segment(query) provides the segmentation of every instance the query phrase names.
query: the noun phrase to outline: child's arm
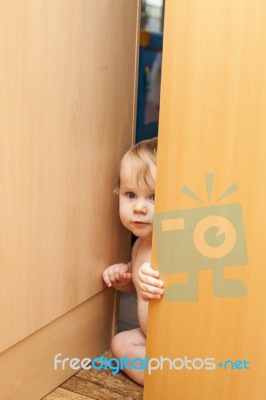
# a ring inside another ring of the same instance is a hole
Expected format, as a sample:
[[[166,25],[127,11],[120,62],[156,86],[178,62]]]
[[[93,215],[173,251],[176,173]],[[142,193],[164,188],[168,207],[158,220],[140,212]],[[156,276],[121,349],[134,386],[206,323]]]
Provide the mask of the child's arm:
[[[138,290],[141,296],[144,301],[148,301],[152,299],[161,299],[162,295],[164,294],[163,281],[159,280],[159,272],[152,268],[149,263],[143,263],[139,269],[138,274],[137,280]]]
[[[103,273],[103,279],[108,287],[112,287],[122,292],[128,293],[132,293],[136,291],[132,281],[132,273],[131,262],[130,262],[126,264],[122,263],[112,265],[105,269]]]

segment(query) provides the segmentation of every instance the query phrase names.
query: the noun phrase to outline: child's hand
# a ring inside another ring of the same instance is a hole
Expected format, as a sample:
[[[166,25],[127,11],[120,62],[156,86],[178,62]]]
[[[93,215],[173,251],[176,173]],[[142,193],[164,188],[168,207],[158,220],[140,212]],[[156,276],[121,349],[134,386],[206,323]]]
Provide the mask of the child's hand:
[[[152,268],[149,263],[143,263],[139,269],[138,273],[137,282],[139,291],[143,300],[148,301],[152,299],[161,299],[164,292],[163,285],[164,287],[163,281],[159,280],[159,272]]]
[[[115,264],[108,267],[103,273],[103,279],[108,287],[114,287],[114,288],[119,290],[128,285],[132,282],[132,276],[131,272],[130,263],[126,264],[122,263],[118,263],[120,264]]]

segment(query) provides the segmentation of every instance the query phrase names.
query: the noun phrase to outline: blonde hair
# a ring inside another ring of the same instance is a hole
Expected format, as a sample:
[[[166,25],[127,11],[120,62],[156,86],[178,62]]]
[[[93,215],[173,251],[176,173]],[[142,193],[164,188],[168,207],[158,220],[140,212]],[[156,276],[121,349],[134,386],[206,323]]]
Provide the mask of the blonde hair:
[[[147,185],[150,177],[152,180],[152,175],[150,169],[150,161],[156,166],[157,162],[157,136],[156,138],[144,140],[136,144],[129,149],[124,155],[121,160],[120,167],[120,171],[122,165],[124,161],[129,159],[135,161],[138,167],[137,180],[143,179]],[[115,190],[116,194],[119,192],[120,184],[120,176],[119,178],[118,186]]]

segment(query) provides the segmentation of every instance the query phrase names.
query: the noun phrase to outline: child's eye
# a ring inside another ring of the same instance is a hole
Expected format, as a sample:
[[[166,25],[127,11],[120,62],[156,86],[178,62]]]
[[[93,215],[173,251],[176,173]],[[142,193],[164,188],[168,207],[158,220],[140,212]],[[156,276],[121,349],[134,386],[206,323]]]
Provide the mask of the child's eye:
[[[154,202],[155,198],[155,194],[153,194],[150,196],[150,200],[153,200]]]
[[[135,194],[133,192],[129,192],[128,191],[127,196],[129,199],[134,199],[135,198]]]

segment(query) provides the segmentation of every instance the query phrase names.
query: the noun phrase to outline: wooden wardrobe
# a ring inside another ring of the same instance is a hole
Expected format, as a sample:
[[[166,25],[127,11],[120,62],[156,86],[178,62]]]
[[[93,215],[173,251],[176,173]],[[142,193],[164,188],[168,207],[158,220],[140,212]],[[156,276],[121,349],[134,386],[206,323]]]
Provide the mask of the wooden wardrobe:
[[[102,280],[102,272],[109,264],[130,259],[130,237],[120,223],[118,213],[118,198],[114,192],[117,182],[120,157],[134,140],[139,18],[139,0],[43,0],[0,0],[0,319],[0,355],[1,399],[38,400],[75,372],[69,368],[55,371],[53,361],[55,354],[62,353],[62,357],[92,358],[109,348],[114,322],[114,291],[106,288]]]

